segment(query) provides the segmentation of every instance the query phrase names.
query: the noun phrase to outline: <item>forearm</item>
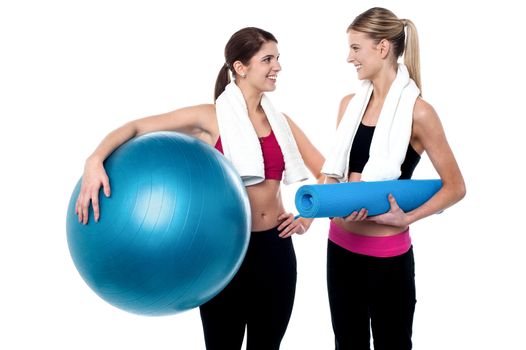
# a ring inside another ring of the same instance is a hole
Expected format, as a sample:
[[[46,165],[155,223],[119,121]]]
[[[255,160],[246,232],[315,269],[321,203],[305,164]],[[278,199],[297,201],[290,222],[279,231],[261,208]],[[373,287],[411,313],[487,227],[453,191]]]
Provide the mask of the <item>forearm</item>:
[[[455,204],[463,198],[466,192],[463,180],[459,180],[458,183],[452,184],[444,184],[441,190],[437,192],[434,196],[421,206],[407,213],[408,225],[413,223],[428,216],[439,213]]]
[[[105,137],[97,147],[93,153],[89,156],[86,162],[102,162],[116,149],[127,141],[136,136],[137,136],[137,129],[133,123],[128,123],[111,132]]]

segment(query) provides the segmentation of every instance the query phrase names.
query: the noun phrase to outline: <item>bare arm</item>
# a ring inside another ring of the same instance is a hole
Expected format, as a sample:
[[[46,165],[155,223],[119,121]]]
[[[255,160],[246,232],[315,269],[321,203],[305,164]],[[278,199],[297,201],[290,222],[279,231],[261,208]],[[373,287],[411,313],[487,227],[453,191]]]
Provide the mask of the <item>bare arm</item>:
[[[325,160],[325,159],[321,153],[310,141],[301,129],[294,123],[290,117],[286,116],[288,122],[299,151],[304,161],[306,166],[313,175],[318,183],[323,183],[325,180],[325,176],[321,173],[321,169]],[[282,219],[286,219],[277,229],[281,230],[280,237],[285,238],[295,233],[302,234],[306,232],[314,219],[304,218],[299,218],[295,220],[293,214],[289,213],[282,213],[279,218]]]
[[[323,183],[324,179],[324,175],[321,173],[321,169],[325,161],[325,159],[321,153],[310,141],[301,129],[294,123],[290,117],[286,116],[288,122],[297,145],[300,153],[304,161],[306,166],[315,178],[318,183]]]
[[[443,185],[440,191],[422,206],[412,211],[407,213],[411,223],[422,218],[441,211],[451,206],[462,199],[465,195],[466,191],[464,180],[456,160],[447,140],[443,127],[437,114],[431,105],[419,98],[415,106],[413,131],[416,147],[420,144],[429,157],[434,167],[438,173],[442,181]]]
[[[131,121],[109,133],[102,141],[86,161],[80,193],[76,203],[76,210],[79,222],[87,224],[90,202],[93,208],[95,221],[100,218],[99,199],[99,191],[102,185],[105,196],[110,196],[111,192],[109,180],[103,165],[104,160],[116,149],[130,139],[153,131],[179,131],[199,138],[210,144],[213,138],[211,135],[216,133],[215,114],[215,105],[199,105],[184,108],[163,114],[139,119]]]
[[[390,195],[391,208],[391,212],[374,217],[369,219],[382,224],[388,224],[398,226],[406,226],[414,222],[433,214],[440,212],[456,203],[463,198],[466,192],[465,185],[461,172],[450,147],[447,141],[445,133],[439,118],[433,107],[421,99],[418,99],[415,105],[412,136],[411,142],[416,150],[422,150],[426,152],[442,181],[442,188],[429,200],[421,206],[407,213],[403,213],[398,207],[394,198]]]
[[[116,129],[109,133],[102,141],[89,158],[95,159],[98,161],[103,161],[118,147],[130,139],[150,132],[161,131],[179,131],[196,137],[201,138],[203,133],[210,133],[211,116],[213,113],[214,105],[198,105],[179,109],[168,113],[152,116],[131,121]]]

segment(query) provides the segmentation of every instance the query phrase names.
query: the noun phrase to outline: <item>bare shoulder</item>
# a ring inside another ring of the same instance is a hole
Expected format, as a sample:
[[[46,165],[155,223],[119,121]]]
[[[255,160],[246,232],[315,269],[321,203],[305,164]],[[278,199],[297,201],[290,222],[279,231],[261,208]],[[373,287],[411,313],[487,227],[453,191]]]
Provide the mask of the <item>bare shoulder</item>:
[[[194,109],[194,113],[198,116],[203,132],[207,135],[203,136],[206,138],[210,138],[210,142],[214,142],[219,136],[219,129],[217,120],[216,109],[215,104],[201,104],[193,107]]]
[[[196,106],[196,107],[201,109],[202,111],[211,115],[215,116],[215,113],[216,109],[215,104],[210,104],[211,103],[207,104],[201,104]]]
[[[419,124],[423,123],[424,124],[433,120],[434,119],[438,119],[438,116],[435,110],[431,104],[427,102],[423,99],[419,97],[415,103],[413,114],[414,123],[415,122]]]
[[[196,122],[199,127],[207,132],[213,131],[216,127],[217,123],[215,104],[200,104],[183,108],[175,112],[176,115],[179,114],[185,115]]]
[[[441,140],[445,138],[443,127],[438,115],[432,105],[420,98],[417,98],[413,112],[413,134],[411,142],[415,150],[426,150],[431,148],[433,143],[441,143]]]
[[[217,118],[216,119],[215,105],[211,104],[200,104],[181,108],[180,108],[160,116],[160,119],[154,119],[154,121],[160,120],[161,125],[157,127],[160,128],[170,130],[179,131],[201,139],[211,144],[213,137],[217,138],[218,133]]]

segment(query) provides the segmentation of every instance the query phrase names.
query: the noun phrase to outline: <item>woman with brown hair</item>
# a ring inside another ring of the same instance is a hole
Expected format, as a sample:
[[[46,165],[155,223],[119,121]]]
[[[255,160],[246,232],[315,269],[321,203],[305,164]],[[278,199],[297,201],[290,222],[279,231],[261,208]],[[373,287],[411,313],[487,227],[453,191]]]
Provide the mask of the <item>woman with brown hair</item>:
[[[307,179],[306,166],[320,183],[323,177],[320,172],[324,158],[292,120],[274,108],[265,93],[275,89],[278,74],[281,70],[276,39],[271,33],[249,26],[233,34],[225,48],[225,62],[219,73],[215,88],[215,103],[186,107],[164,114],[131,121],[110,133],[86,161],[82,185],[76,208],[79,221],[87,223],[90,203],[93,208],[95,220],[100,216],[98,196],[101,186],[106,197],[110,195],[109,180],[102,163],[115,149],[130,139],[146,133],[165,130],[183,132],[199,139],[218,149],[232,162],[245,184],[251,208],[252,232],[247,253],[241,267],[231,282],[216,296],[200,307],[206,345],[207,349],[241,349],[246,326],[248,331],[247,349],[278,349],[290,318],[295,294],[296,278],[296,258],[290,235],[304,233],[312,222],[307,219],[294,219],[293,215],[285,211],[280,192],[281,179],[286,184]]]

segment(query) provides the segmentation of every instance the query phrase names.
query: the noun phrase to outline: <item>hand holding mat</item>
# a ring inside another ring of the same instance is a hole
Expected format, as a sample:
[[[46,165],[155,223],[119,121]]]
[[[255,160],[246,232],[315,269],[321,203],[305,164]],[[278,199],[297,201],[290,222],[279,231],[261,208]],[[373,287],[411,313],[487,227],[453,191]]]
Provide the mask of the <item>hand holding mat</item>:
[[[306,218],[325,217],[344,217],[363,208],[368,209],[368,216],[383,214],[391,210],[387,195],[392,194],[395,198],[400,208],[405,212],[415,209],[431,198],[442,186],[442,180],[398,180],[367,182],[357,182],[301,186],[296,193],[295,200],[295,205],[301,216]]]

